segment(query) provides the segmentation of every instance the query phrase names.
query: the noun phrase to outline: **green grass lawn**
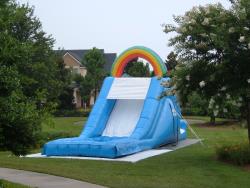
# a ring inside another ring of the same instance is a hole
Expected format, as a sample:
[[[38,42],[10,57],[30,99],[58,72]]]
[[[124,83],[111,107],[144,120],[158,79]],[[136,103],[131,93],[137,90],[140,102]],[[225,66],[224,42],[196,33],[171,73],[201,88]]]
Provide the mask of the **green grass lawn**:
[[[23,186],[25,185],[18,184],[3,180],[0,180],[0,188],[30,188],[27,186]]]
[[[63,117],[58,117],[53,119],[53,123],[51,125],[45,124],[42,127],[42,131],[45,132],[66,132],[72,135],[76,135],[80,134],[81,131],[83,127],[84,122],[86,121],[86,117],[69,117],[71,118]]]
[[[150,158],[134,164],[123,162],[118,162],[98,161],[59,159],[43,159],[21,158],[11,156],[9,152],[0,152],[0,166],[5,167],[29,170],[68,177],[111,187],[123,188],[133,187],[138,188],[143,187],[153,188],[151,187],[161,188],[165,187],[178,188],[198,188],[202,187],[211,188],[233,188],[237,187],[244,188],[249,188],[250,184],[250,172],[242,168],[217,161],[215,155],[215,149],[216,145],[222,145],[227,143],[247,141],[247,130],[236,125],[212,127],[204,127],[197,125],[193,125],[194,130],[204,139],[205,147],[198,144],[172,152]],[[48,131],[59,131],[60,128],[79,134],[81,130],[81,126],[73,125],[76,121],[84,121],[84,119],[70,118],[56,118],[56,124],[54,128],[50,127],[43,128]]]

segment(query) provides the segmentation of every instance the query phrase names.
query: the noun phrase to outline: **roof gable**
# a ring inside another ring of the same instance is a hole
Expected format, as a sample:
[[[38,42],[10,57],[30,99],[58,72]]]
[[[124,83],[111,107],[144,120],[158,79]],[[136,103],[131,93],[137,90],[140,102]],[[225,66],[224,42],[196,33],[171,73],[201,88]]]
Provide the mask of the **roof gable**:
[[[82,66],[81,62],[77,59],[71,54],[68,52],[66,52],[63,57],[68,55],[69,56],[74,59],[77,64],[79,64],[79,66]]]

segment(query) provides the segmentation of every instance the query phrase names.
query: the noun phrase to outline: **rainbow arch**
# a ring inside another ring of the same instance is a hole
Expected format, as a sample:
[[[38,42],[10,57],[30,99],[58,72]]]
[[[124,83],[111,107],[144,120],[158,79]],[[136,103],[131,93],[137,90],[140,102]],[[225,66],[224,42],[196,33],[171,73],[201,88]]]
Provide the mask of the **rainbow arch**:
[[[121,77],[123,73],[124,69],[128,63],[132,60],[136,58],[142,58],[146,60],[152,65],[154,72],[156,76],[160,76],[162,77],[166,75],[167,71],[167,69],[164,63],[158,54],[156,53],[152,50],[146,47],[142,46],[136,46],[129,48],[119,55],[116,59],[112,66],[111,71],[111,76],[116,77]]]

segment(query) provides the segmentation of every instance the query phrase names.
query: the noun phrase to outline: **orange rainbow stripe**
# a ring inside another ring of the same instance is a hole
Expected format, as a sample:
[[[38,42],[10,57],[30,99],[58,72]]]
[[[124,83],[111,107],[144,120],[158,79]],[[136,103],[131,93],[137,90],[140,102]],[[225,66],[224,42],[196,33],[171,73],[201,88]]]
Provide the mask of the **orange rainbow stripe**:
[[[136,58],[142,58],[149,62],[152,66],[155,74],[156,76],[160,76],[162,77],[166,75],[167,71],[167,69],[164,63],[158,54],[157,54],[152,50],[148,48],[141,46],[134,46],[136,47],[132,47],[126,50],[118,56],[114,63],[113,63],[111,71],[111,75],[114,77],[121,77],[123,73],[124,69],[128,63],[132,60]]]

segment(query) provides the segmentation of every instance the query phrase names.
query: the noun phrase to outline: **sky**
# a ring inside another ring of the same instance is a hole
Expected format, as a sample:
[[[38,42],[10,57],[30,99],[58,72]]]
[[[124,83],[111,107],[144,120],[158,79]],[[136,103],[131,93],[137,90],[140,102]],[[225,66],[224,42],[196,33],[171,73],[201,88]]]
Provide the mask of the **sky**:
[[[173,48],[168,46],[168,39],[175,34],[164,34],[162,24],[174,24],[173,19],[173,15],[182,15],[194,6],[203,5],[210,3],[215,3],[219,2],[226,7],[230,6],[229,0],[104,0],[17,0],[21,3],[27,3],[35,8],[34,14],[39,18],[43,25],[43,29],[47,34],[51,34],[56,41],[54,49],[62,48],[67,49],[89,49],[95,47],[102,49],[109,53],[114,52],[118,54],[132,46],[139,45],[145,46],[151,48],[164,59]]]

